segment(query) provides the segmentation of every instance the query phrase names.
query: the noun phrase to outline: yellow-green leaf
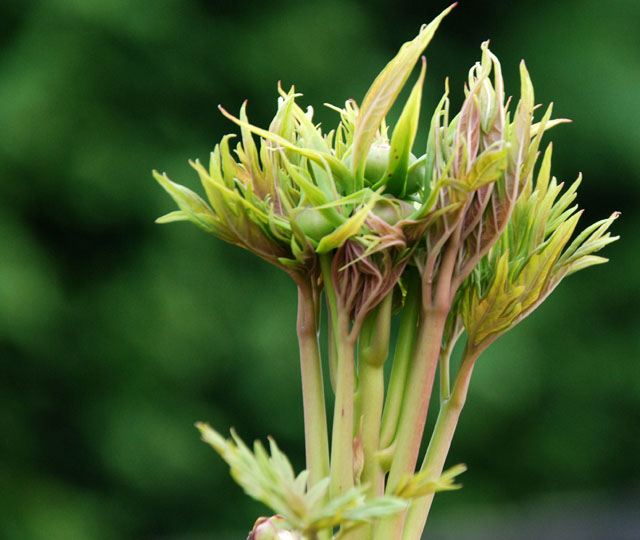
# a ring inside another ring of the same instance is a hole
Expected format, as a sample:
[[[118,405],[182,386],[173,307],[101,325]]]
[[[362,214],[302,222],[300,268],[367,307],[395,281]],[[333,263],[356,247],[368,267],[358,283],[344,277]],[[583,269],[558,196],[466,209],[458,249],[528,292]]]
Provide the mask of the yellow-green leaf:
[[[404,107],[400,117],[393,132],[388,165],[381,182],[387,186],[387,191],[396,195],[401,198],[405,196],[410,153],[413,145],[418,127],[423,84],[426,72],[426,60],[423,56],[421,72]]]
[[[398,53],[387,65],[377,77],[368,91],[362,103],[356,122],[353,144],[353,156],[352,169],[356,180],[357,188],[362,186],[364,182],[364,168],[369,149],[377,131],[408,78],[421,53],[427,47],[442,19],[453,9],[453,5],[446,9],[428,25],[422,27],[417,37],[403,45]]]

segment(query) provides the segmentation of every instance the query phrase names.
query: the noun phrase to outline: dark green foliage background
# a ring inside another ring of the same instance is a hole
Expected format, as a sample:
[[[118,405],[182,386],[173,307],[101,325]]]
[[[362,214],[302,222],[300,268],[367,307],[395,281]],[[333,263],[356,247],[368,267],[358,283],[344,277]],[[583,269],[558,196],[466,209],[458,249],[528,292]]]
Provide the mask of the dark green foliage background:
[[[206,156],[223,134],[236,130],[215,109],[218,103],[235,112],[246,97],[251,121],[265,126],[275,111],[276,81],[295,85],[326,127],[337,120],[322,104],[362,98],[370,82],[390,57],[447,3],[359,1],[224,3],[224,7],[202,1],[0,0],[0,527],[0,538],[11,540],[198,538],[243,538],[255,518],[267,511],[236,488],[221,460],[199,440],[193,422],[205,419],[222,431],[233,425],[247,441],[272,434],[299,469],[303,464],[302,418],[294,325],[296,292],[287,277],[253,256],[186,225],[156,226],[152,220],[174,207],[150,176],[153,167],[194,188],[197,180],[186,159]],[[630,501],[640,490],[640,349],[639,316],[640,68],[639,3],[632,0],[564,2],[462,2],[444,23],[428,50],[425,122],[449,74],[454,103],[460,103],[467,70],[479,56],[479,43],[488,38],[503,64],[508,93],[518,95],[517,62],[525,57],[540,103],[556,102],[555,115],[574,119],[574,124],[553,130],[555,175],[569,182],[581,171],[586,175],[579,198],[587,223],[622,210],[613,231],[624,238],[606,250],[612,262],[569,278],[532,318],[499,341],[479,362],[450,461],[469,464],[463,491],[438,498],[432,516],[442,531],[449,516],[517,508],[546,497],[594,496],[598,501]]]

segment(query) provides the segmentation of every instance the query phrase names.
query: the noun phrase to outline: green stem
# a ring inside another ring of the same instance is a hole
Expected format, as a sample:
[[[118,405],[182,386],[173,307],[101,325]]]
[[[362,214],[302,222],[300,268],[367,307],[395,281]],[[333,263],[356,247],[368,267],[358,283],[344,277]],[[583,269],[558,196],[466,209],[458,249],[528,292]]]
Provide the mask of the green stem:
[[[336,378],[336,392],[331,446],[330,487],[331,499],[341,495],[354,486],[353,449],[354,423],[354,394],[355,390],[354,369],[354,348],[355,344],[349,337],[349,319],[346,313],[340,313],[338,319],[338,332],[336,333],[338,341],[338,352]]]
[[[421,285],[419,274],[411,268],[406,269],[409,274],[406,298],[397,339],[393,362],[382,419],[380,446],[383,450],[392,444],[396,434],[409,368],[417,331],[417,323],[420,311]]]
[[[446,317],[446,313],[433,311],[423,314],[418,330],[416,344],[408,378],[397,437],[397,446],[389,476],[387,488],[387,493],[391,493],[397,486],[404,475],[413,473],[422,439],[430,397],[439,356],[442,336]]]
[[[376,455],[379,449],[380,427],[384,397],[384,377],[383,366],[388,354],[392,300],[393,292],[390,292],[378,307],[367,318],[360,333],[358,355],[358,390],[360,407],[362,443],[364,459],[364,464],[361,477],[361,482],[370,485],[369,494],[375,496],[382,496],[384,492],[384,472],[380,466]]]
[[[420,471],[426,471],[428,480],[436,481],[442,473],[451,444],[461,411],[466,401],[470,379],[475,362],[481,351],[475,348],[466,348],[464,354],[451,395],[441,406],[437,421]],[[406,518],[402,540],[419,540],[423,531],[433,499],[434,494],[430,494],[416,501],[411,505]]]
[[[450,241],[445,250],[438,274],[434,297],[423,295],[417,336],[404,396],[400,421],[396,438],[397,444],[385,492],[392,494],[404,476],[413,474],[418,457],[439,358],[445,325],[453,297],[451,282],[458,250],[458,243],[455,239]],[[404,511],[395,516],[381,521],[375,531],[374,540],[389,540],[401,538],[405,513]],[[426,286],[431,289],[430,277],[427,277]],[[423,294],[425,290],[423,282]]]
[[[440,379],[440,401],[441,403],[450,397],[450,358],[454,343],[448,343],[442,350],[439,357]]]
[[[452,352],[463,330],[462,323],[458,326],[456,325],[440,354],[439,364],[440,370],[440,402],[441,404],[450,397],[450,360]]]
[[[333,332],[333,337],[336,343],[335,398],[331,448],[330,479],[330,497],[334,498],[344,493],[354,486],[353,449],[355,376],[354,369],[354,350],[355,344],[350,335],[350,322],[348,313],[339,308],[331,274],[332,254],[325,254],[320,256],[320,262]]]
[[[337,341],[338,337],[336,331],[338,318],[337,311],[337,300],[331,277],[331,267],[332,259],[331,254],[324,254],[319,257],[322,275],[325,286],[325,293],[328,315],[328,344],[329,366],[330,378],[332,389],[335,395],[336,389],[336,377],[338,352]]]
[[[361,425],[364,462],[361,478],[361,483],[367,483],[370,487],[369,491],[371,495],[382,496],[384,491],[384,472],[380,466],[376,457],[379,443],[379,430],[384,394],[384,375],[382,366],[372,366],[362,362],[358,369],[359,375],[358,379],[360,396],[362,407],[362,421]]]
[[[386,494],[392,494],[404,476],[413,473],[417,459],[424,429],[430,396],[440,351],[440,343],[447,313],[431,313],[422,317],[419,327],[416,344],[408,378],[396,441],[397,445],[388,478],[386,489]],[[397,515],[379,522],[373,536],[374,540],[389,540],[401,538],[405,511]]]
[[[299,284],[298,289],[298,302],[297,331],[299,346],[302,384],[304,419],[306,460],[306,465],[309,472],[309,483],[310,487],[329,475],[329,461],[328,438],[322,367],[318,343],[318,324],[316,318],[316,305],[311,284]]]
[[[369,524],[363,523],[361,524],[353,525],[347,529],[341,528],[337,534],[333,538],[333,540],[365,540],[370,537],[365,534]]]

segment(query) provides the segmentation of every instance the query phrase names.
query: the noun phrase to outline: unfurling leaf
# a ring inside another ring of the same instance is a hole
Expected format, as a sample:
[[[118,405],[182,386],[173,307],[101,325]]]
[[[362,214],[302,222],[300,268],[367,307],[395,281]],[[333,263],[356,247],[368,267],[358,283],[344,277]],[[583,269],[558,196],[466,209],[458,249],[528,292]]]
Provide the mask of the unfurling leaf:
[[[454,483],[455,477],[466,471],[467,467],[463,464],[459,464],[445,471],[435,480],[430,477],[428,471],[421,471],[413,475],[403,478],[397,487],[394,494],[399,498],[412,499],[416,499],[431,494],[442,491],[448,491],[460,489],[462,485]]]
[[[377,77],[365,96],[359,111],[356,122],[353,144],[353,173],[356,178],[356,186],[363,187],[364,165],[369,149],[377,131],[402,89],[418,59],[429,43],[443,18],[453,9],[453,5],[445,10],[429,24],[422,27],[418,36],[413,40],[404,44],[395,58],[391,60]]]

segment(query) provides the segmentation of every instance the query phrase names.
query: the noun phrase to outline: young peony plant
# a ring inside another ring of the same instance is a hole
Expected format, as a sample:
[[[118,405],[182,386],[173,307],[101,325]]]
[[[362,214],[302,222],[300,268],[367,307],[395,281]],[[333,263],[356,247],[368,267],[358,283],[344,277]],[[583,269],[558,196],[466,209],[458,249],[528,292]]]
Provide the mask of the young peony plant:
[[[567,189],[550,177],[551,145],[547,147],[540,165],[536,167],[543,133],[565,120],[551,119],[551,105],[537,122],[534,118],[534,92],[524,61],[520,67],[520,98],[514,109],[505,97],[500,63],[483,42],[481,59],[470,71],[463,105],[456,115],[451,114],[447,88],[432,117],[425,153],[414,150],[426,64],[423,57],[419,76],[392,131],[384,120],[449,8],[407,42],[376,78],[360,105],[349,99],[342,108],[330,106],[341,116],[337,128],[325,134],[313,121],[313,110],[299,107],[295,90],[279,89],[278,110],[267,130],[249,124],[244,103],[237,118],[221,108],[222,113],[240,127],[241,140],[232,152],[229,134],[213,150],[208,169],[198,161],[191,163],[199,175],[208,201],[154,171],[154,176],[180,208],[157,222],[191,221],[214,236],[247,249],[290,274],[298,290],[297,336],[299,343],[305,428],[306,470],[295,475],[286,457],[270,439],[270,454],[258,442],[251,451],[233,431],[229,441],[205,424],[197,424],[204,438],[227,462],[235,479],[250,496],[265,503],[277,516],[257,520],[250,539],[284,539],[417,540],[421,536],[435,492],[458,488],[453,479],[465,466],[442,472],[477,358],[492,342],[531,313],[567,275],[607,260],[593,254],[616,239],[608,231],[617,213],[586,228],[570,243],[581,214],[573,204],[580,179]],[[329,370],[335,398],[331,438],[328,431],[319,340],[320,311],[328,310]],[[440,412],[421,466],[415,470],[436,372],[439,376]],[[464,333],[466,344],[457,373],[450,373],[450,358],[454,346]],[[392,355],[390,327],[393,314],[400,313],[400,326]],[[393,356],[389,381],[385,384],[383,366]]]

